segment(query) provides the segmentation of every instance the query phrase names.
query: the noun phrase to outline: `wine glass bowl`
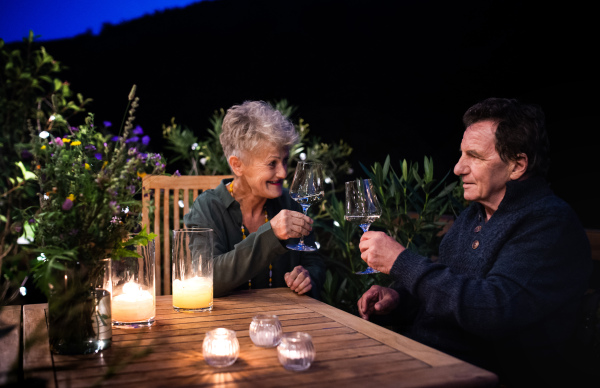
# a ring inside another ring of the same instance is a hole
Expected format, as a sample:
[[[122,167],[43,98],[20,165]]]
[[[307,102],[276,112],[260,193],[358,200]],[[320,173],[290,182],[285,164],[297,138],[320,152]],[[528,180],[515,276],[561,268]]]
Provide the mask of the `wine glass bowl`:
[[[369,179],[358,179],[345,183],[345,220],[359,226],[364,233],[368,231],[371,224],[377,220],[381,215],[382,211],[371,180]],[[356,274],[367,274],[378,273],[380,272],[369,267],[365,270]]]
[[[298,162],[292,183],[289,190],[291,198],[301,205],[305,215],[312,204],[318,203],[324,199],[324,181],[323,164],[315,162]],[[313,251],[317,248],[304,244],[304,237],[302,235],[298,244],[288,244],[286,247],[293,250],[304,251]]]

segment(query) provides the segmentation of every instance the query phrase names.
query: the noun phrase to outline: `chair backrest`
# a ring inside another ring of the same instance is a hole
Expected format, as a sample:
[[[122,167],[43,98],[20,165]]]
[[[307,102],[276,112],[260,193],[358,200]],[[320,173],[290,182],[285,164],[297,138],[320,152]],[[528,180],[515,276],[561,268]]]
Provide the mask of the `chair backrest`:
[[[155,240],[156,260],[156,295],[162,295],[171,294],[171,242],[173,230],[186,228],[183,222],[183,215],[187,214],[192,203],[202,191],[215,188],[219,185],[222,179],[232,178],[232,175],[197,176],[176,176],[148,175],[143,178],[142,185],[142,199],[143,203],[142,218],[142,225],[157,235]],[[149,217],[152,212],[155,217]]]

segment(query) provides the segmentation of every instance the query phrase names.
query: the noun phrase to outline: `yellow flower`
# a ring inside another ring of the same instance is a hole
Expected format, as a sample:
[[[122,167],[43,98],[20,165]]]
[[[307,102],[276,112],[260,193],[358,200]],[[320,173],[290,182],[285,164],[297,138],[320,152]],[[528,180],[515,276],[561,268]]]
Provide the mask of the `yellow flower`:
[[[81,142],[79,141],[75,141],[71,143],[72,146],[76,146],[81,145]]]
[[[73,203],[75,200],[75,196],[74,194],[70,194],[67,198],[71,200]]]
[[[147,175],[145,172],[140,172],[138,171],[137,173],[138,177],[143,178]]]
[[[102,168],[103,170],[104,168],[108,163],[108,161],[104,161]]]
[[[86,170],[90,170],[90,165],[88,163],[84,163],[86,164],[84,165]]]
[[[62,139],[63,143],[67,143],[71,142],[71,140],[67,138],[64,138]]]
[[[41,148],[41,150],[45,150],[46,149],[46,145],[43,145]]]

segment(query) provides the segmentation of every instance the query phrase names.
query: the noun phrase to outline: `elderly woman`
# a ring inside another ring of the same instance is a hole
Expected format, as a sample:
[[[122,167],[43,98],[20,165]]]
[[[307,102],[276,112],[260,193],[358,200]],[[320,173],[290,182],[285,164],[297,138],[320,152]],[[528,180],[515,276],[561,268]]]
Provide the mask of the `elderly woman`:
[[[538,107],[522,104],[515,100],[490,98],[469,108],[462,119],[466,127],[460,148],[461,156],[453,171],[462,179],[465,199],[472,203],[455,221],[441,243],[437,262],[420,256],[381,232],[368,232],[363,235],[359,246],[363,260],[372,267],[390,275],[395,281],[391,288],[374,286],[365,293],[358,302],[359,312],[365,320],[376,314],[395,313],[404,335],[497,373],[501,383],[509,387],[558,386],[575,386],[575,374],[569,374],[569,359],[564,349],[576,323],[576,315],[591,272],[590,246],[578,218],[569,205],[554,195],[544,177],[548,169],[548,140],[544,125],[544,114]]]
[[[306,236],[305,242],[314,244],[311,219],[303,214],[301,206],[291,199],[287,190],[283,188],[283,181],[286,176],[290,147],[297,142],[298,136],[292,123],[279,112],[264,102],[256,101],[247,101],[229,109],[224,117],[220,139],[224,152],[235,178],[223,181],[216,189],[203,192],[195,201],[189,213],[184,216],[186,227],[206,227],[214,230],[214,295],[219,296],[237,289],[276,287],[286,286],[298,294],[307,294],[319,299],[325,272],[325,265],[318,253],[290,251],[285,246],[288,239]]]

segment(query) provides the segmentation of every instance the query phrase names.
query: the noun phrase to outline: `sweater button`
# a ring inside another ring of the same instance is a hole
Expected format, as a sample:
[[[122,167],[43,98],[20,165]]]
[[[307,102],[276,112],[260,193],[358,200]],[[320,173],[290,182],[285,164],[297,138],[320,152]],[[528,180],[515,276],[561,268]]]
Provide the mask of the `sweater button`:
[[[480,244],[478,240],[474,240],[476,241],[473,241],[472,245],[472,249],[477,249],[479,245]]]
[[[475,227],[474,232],[476,233],[481,232],[479,231],[483,228],[481,227],[483,226],[479,225]]]

